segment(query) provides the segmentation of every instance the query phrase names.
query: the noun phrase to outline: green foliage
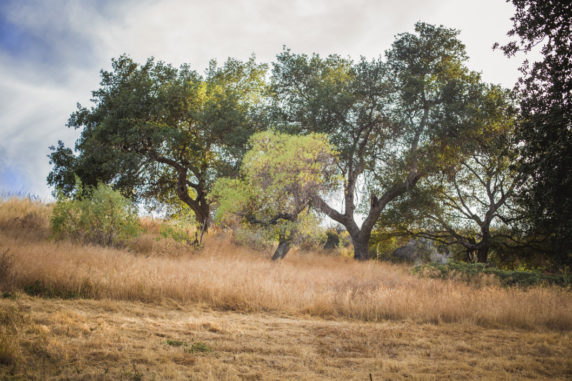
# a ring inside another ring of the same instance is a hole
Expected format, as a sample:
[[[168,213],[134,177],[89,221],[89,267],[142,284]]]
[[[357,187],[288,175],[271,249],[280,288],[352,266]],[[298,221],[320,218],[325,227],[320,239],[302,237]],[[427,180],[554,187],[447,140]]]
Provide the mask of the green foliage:
[[[503,286],[519,286],[524,287],[540,285],[556,285],[564,287],[569,287],[572,283],[572,275],[568,272],[563,272],[555,274],[546,274],[539,270],[506,270],[488,266],[483,263],[450,262],[445,264],[430,263],[414,267],[411,272],[425,277],[445,279],[456,279],[465,281],[471,283],[477,283],[484,276],[488,275],[492,276]]]
[[[94,188],[81,189],[83,194],[80,198],[72,199],[60,195],[54,207],[51,219],[51,228],[56,239],[69,238],[75,241],[86,243],[90,243],[108,246],[113,245],[121,245],[127,240],[136,236],[140,233],[140,224],[135,205],[118,192],[113,190],[108,186],[101,184]]]
[[[218,205],[214,221],[225,226],[237,221],[267,230],[263,235],[275,235],[291,241],[299,232],[303,235],[312,236],[311,227],[317,225],[316,217],[307,212],[311,200],[317,195],[329,192],[337,186],[338,178],[335,173],[336,152],[332,149],[326,136],[322,134],[312,134],[304,136],[289,135],[271,131],[254,134],[250,141],[251,148],[244,157],[239,179],[220,178],[214,185],[210,196]]]
[[[330,191],[336,187],[338,183],[335,167],[336,153],[331,146],[326,135],[320,134],[311,134],[303,136],[289,135],[271,131],[254,134],[250,140],[251,148],[245,155],[241,169],[246,188],[241,189],[241,196],[247,195],[246,190],[249,190],[249,202],[256,201],[256,213],[262,218],[271,218],[279,213],[294,214],[299,214],[306,208],[313,197],[321,193]]]
[[[213,349],[205,343],[201,342],[194,342],[191,346],[185,349],[185,352],[190,353],[195,353],[199,352],[204,353],[213,351]]]
[[[516,137],[519,143],[518,170],[526,176],[526,180],[519,188],[521,204],[527,210],[529,234],[541,234],[548,238],[551,244],[550,257],[562,265],[572,265],[572,252],[570,244],[572,238],[572,146],[572,45],[570,21],[572,12],[572,2],[557,0],[512,0],[517,12],[511,19],[514,25],[507,35],[518,38],[501,47],[507,56],[511,56],[520,51],[526,52],[539,48],[543,59],[532,63],[525,61],[521,68],[523,75],[515,86],[520,94],[520,110],[522,119],[516,130]]]
[[[494,86],[488,86],[485,91],[482,103],[479,107],[481,116],[476,128],[479,136],[467,141],[466,146],[472,146],[471,151],[454,164],[443,170],[427,176],[417,184],[415,189],[396,199],[382,214],[377,227],[381,234],[377,236],[406,235],[428,238],[452,246],[462,247],[466,254],[475,255],[478,260],[482,262],[489,260],[489,253],[498,241],[503,240],[507,249],[517,244],[517,240],[503,239],[507,237],[518,238],[509,230],[515,228],[515,223],[521,216],[516,204],[515,189],[519,181],[519,175],[511,165],[517,157],[511,140],[514,129],[514,109],[509,92]]]
[[[49,157],[54,168],[48,177],[48,183],[68,196],[76,192],[74,176],[78,176],[87,187],[101,183],[110,184],[128,197],[143,199],[154,205],[193,209],[198,224],[207,225],[210,217],[210,205],[206,198],[212,184],[218,176],[236,176],[249,136],[260,127],[256,120],[254,109],[265,89],[264,78],[266,67],[255,63],[253,58],[246,62],[229,59],[220,67],[213,60],[204,76],[185,65],[177,68],[151,58],[141,65],[125,55],[112,60],[112,71],[102,71],[100,87],[92,96],[93,108],[88,108],[78,105],[78,110],[69,117],[68,127],[80,129],[81,134],[75,145],[77,156],[60,142]]]
[[[273,67],[272,86],[275,112],[279,117],[278,128],[293,133],[326,133],[338,153],[338,174],[343,177],[343,210],[339,211],[328,205],[328,199],[318,198],[313,201],[319,210],[345,227],[351,235],[356,259],[367,259],[371,232],[383,209],[399,196],[412,190],[421,178],[457,164],[459,159],[473,146],[466,143],[479,135],[479,123],[485,88],[478,74],[467,69],[464,63],[467,58],[463,44],[457,39],[458,31],[419,22],[415,26],[415,33],[401,33],[386,54],[386,61],[381,58],[369,61],[364,58],[357,62],[334,55],[323,58],[318,55],[293,54],[288,49],[281,53]],[[357,212],[366,217],[360,227],[355,220]]]
[[[249,188],[247,183],[241,179],[219,178],[215,183],[209,197],[216,202],[217,206],[214,219],[215,223],[219,224],[224,226],[233,222],[235,215],[250,208],[252,204],[256,202],[256,195],[253,194],[254,190]]]

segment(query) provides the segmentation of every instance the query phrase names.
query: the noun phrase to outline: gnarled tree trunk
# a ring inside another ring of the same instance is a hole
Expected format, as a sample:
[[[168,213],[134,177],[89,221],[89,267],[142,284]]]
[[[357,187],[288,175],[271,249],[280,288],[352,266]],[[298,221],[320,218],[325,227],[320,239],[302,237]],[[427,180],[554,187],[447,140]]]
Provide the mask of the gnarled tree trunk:
[[[286,236],[286,232],[280,232],[279,235],[279,242],[278,246],[273,255],[272,258],[273,261],[280,259],[283,259],[287,253],[290,249],[294,232],[291,232],[290,236],[288,237]]]
[[[352,242],[354,247],[354,259],[362,261],[365,260],[369,259],[369,239],[365,240],[366,239],[360,239],[359,237],[356,239],[352,238]]]

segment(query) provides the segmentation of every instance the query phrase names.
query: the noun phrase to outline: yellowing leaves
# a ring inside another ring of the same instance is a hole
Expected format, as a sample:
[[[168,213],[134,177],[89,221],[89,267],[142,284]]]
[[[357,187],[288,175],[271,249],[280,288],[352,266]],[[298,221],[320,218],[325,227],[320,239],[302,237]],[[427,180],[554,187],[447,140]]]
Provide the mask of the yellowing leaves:
[[[221,179],[216,182],[213,192],[213,199],[218,203],[217,218],[224,220],[223,214],[256,215],[259,219],[270,218],[278,214],[298,215],[308,207],[313,196],[330,191],[337,186],[338,177],[335,165],[336,153],[331,146],[325,134],[315,134],[294,136],[271,131],[254,134],[250,140],[251,150],[246,153],[241,170],[242,178],[237,180]]]

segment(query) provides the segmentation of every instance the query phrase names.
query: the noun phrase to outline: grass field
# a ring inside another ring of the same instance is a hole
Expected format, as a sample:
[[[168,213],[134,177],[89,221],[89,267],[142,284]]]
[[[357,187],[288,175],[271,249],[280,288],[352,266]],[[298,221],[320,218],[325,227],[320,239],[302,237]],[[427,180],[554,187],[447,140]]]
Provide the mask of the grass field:
[[[49,240],[49,206],[22,200],[0,203],[0,270],[2,287],[9,291],[0,302],[0,375],[6,379],[258,379],[370,379],[448,379],[473,378],[496,379],[572,379],[572,292],[557,287],[503,288],[487,277],[470,285],[452,280],[423,279],[410,275],[407,267],[376,262],[358,263],[346,258],[294,251],[281,263],[270,262],[267,254],[232,245],[224,232],[210,233],[202,250],[196,252],[168,240],[156,240],[154,222],[146,221],[147,233],[121,250]]]

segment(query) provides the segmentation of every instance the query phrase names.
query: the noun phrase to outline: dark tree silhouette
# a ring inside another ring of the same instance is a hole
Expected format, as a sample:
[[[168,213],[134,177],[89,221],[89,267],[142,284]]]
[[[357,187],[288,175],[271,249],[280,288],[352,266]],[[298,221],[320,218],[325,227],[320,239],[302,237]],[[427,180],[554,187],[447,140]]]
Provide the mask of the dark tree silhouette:
[[[572,3],[568,1],[554,0],[511,0],[516,8],[515,16],[511,18],[514,27],[507,34],[518,39],[500,47],[508,57],[520,51],[528,52],[539,46],[543,57],[541,61],[532,63],[525,61],[521,68],[522,75],[516,86],[521,96],[520,108],[522,120],[517,129],[516,136],[521,147],[518,168],[527,177],[519,189],[523,205],[527,210],[531,222],[530,233],[548,237],[552,244],[553,258],[558,262],[570,264],[572,260],[572,252],[570,244],[572,240],[572,28]]]

